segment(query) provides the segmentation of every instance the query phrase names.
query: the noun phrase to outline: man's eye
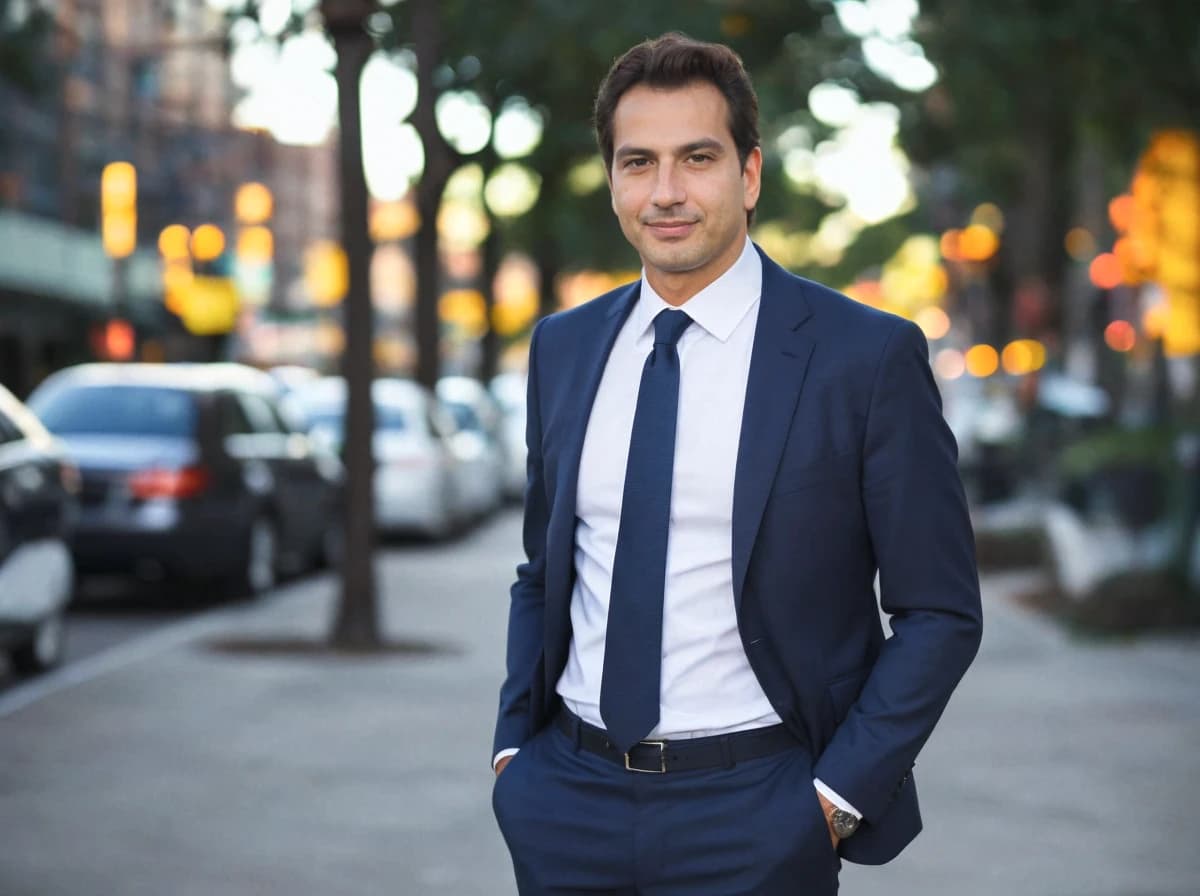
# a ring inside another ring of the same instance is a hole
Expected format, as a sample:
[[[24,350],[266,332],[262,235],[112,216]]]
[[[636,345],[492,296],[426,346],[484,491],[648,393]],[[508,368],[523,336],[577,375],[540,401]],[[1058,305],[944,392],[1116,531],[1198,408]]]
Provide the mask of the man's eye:
[[[709,154],[705,153],[697,153],[689,157],[690,161],[694,163],[705,163],[711,161],[713,157]]]
[[[625,166],[627,168],[639,168],[649,164],[648,160],[643,158],[633,158],[626,161]]]

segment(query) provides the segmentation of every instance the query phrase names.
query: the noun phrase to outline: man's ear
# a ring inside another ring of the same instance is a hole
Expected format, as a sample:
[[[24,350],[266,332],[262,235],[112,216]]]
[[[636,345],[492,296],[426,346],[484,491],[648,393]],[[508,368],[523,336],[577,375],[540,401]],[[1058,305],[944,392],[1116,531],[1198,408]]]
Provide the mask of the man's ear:
[[[756,207],[761,189],[762,154],[761,148],[756,146],[748,154],[743,167],[744,211],[750,211]]]

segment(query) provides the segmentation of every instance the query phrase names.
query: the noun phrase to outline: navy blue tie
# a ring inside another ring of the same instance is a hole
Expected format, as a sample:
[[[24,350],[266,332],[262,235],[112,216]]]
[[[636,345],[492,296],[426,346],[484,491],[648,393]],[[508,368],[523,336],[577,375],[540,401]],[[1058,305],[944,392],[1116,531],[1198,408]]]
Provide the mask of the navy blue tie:
[[[648,735],[659,721],[663,607],[680,373],[676,344],[693,320],[684,312],[665,309],[654,320],[655,342],[643,368],[630,442],[612,578],[599,709],[611,742],[624,752]]]

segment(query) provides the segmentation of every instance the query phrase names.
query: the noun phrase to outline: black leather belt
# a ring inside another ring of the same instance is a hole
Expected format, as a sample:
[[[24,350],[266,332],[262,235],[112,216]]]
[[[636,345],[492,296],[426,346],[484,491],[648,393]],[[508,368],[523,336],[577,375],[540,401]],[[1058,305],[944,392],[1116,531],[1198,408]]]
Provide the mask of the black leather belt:
[[[728,734],[687,739],[642,741],[625,754],[609,741],[605,731],[582,720],[564,708],[555,720],[559,728],[581,748],[634,772],[660,774],[669,772],[733,766],[737,763],[801,747],[801,743],[782,724]]]

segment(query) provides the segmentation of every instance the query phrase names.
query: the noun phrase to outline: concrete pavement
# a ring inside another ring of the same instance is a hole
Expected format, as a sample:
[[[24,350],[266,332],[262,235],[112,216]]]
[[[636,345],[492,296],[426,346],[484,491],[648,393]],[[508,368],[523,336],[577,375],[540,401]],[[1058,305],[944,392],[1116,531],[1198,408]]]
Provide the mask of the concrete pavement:
[[[502,657],[508,582],[519,552],[519,522],[511,513],[456,544],[384,550],[378,564],[388,630],[412,649],[370,659],[238,649],[247,643],[316,639],[326,626],[336,583],[329,576],[290,586],[266,601],[216,612],[59,680],[48,682],[30,704],[0,696],[0,895],[5,896],[181,896],[221,894],[439,894],[504,896],[514,892],[507,857],[491,816],[488,752]],[[842,892],[856,896],[1194,896],[1200,892],[1200,690],[1200,643],[1195,639],[1147,639],[1129,643],[1076,641],[1010,599],[1030,578],[1012,574],[985,580],[985,646],[917,766],[927,830],[899,860],[879,870],[845,866]]]

